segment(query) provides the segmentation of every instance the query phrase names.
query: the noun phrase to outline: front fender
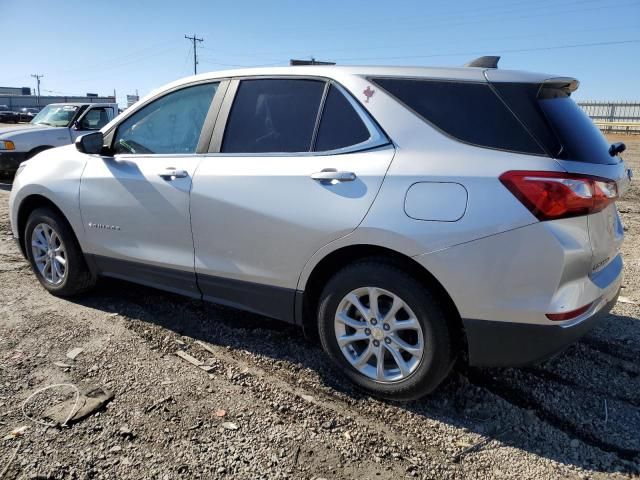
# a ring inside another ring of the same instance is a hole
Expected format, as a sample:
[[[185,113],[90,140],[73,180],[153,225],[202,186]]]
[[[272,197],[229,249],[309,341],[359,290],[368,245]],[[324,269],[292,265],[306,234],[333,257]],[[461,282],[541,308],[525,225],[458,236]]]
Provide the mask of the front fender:
[[[19,238],[23,235],[19,230],[18,214],[25,201],[36,196],[43,197],[57,207],[67,219],[76,235],[81,247],[84,245],[84,230],[79,205],[79,190],[82,173],[86,164],[86,156],[77,151],[74,146],[70,146],[48,150],[37,155],[23,164],[25,167],[14,181],[10,197],[10,219],[14,238]]]

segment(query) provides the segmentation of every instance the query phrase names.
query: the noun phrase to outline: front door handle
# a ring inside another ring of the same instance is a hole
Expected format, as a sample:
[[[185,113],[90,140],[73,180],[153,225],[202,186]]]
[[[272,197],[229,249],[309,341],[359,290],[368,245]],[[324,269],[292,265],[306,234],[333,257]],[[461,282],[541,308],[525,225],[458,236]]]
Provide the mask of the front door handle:
[[[188,176],[188,172],[184,170],[178,170],[173,167],[168,167],[165,171],[158,174],[162,179],[171,181],[177,178],[185,178]]]
[[[311,179],[325,183],[344,182],[348,182],[356,180],[356,174],[352,172],[344,171],[338,171],[335,169],[323,169],[322,171],[311,174]]]

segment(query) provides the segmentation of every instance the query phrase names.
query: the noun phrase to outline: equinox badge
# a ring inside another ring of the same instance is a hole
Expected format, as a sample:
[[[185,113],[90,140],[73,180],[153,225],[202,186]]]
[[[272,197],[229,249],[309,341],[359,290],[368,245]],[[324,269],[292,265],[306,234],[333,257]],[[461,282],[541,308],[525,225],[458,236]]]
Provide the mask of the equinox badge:
[[[91,222],[87,224],[89,228],[101,229],[110,230],[115,230],[119,231],[121,230],[120,226],[92,223]]]

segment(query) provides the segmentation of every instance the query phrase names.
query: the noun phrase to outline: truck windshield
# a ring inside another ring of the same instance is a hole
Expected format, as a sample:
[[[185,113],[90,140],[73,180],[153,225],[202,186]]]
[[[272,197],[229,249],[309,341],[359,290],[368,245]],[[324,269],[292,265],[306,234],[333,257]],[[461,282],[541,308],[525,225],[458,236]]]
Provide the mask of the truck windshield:
[[[57,127],[66,127],[70,125],[79,107],[72,105],[48,105],[35,116],[31,122],[33,124],[45,125]]]

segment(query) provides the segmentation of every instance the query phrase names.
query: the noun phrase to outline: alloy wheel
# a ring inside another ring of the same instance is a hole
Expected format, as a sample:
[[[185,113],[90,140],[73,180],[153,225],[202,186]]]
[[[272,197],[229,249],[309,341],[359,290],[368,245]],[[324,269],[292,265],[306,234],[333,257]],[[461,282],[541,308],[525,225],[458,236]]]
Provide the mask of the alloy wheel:
[[[67,274],[67,255],[65,246],[59,234],[49,225],[45,223],[39,223],[33,230],[31,237],[32,254],[34,262],[40,274],[46,282],[54,286],[62,284]]]
[[[367,286],[350,291],[340,302],[334,319],[334,329],[338,345],[343,355],[352,366],[365,376],[377,382],[385,383],[403,381],[417,369],[424,355],[424,337],[421,325],[413,311],[405,301],[390,291],[375,287]]]

